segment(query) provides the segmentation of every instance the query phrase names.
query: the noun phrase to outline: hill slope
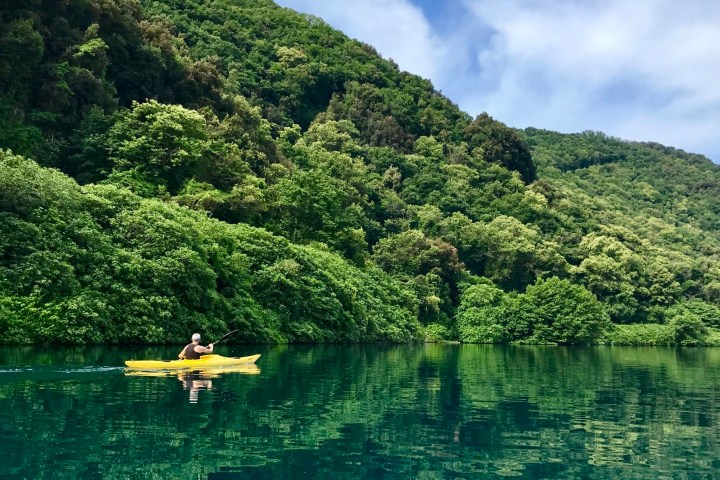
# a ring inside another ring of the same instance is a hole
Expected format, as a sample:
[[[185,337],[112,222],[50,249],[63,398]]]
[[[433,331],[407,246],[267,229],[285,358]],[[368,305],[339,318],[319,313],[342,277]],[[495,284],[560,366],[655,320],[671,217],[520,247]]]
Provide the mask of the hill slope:
[[[4,218],[0,267],[0,302],[7,342],[179,342],[191,329],[217,334],[228,328],[242,328],[245,341],[403,341],[426,338],[486,342],[514,341],[567,343],[616,341],[629,331],[612,325],[652,323],[653,343],[708,343],[708,328],[720,325],[718,168],[702,157],[663,147],[623,142],[595,133],[565,135],[534,129],[518,132],[483,114],[472,120],[424,80],[379,57],[371,47],[347,38],[321,21],[262,1],[227,0],[199,1],[74,0],[67,2],[21,2],[3,9],[0,19],[0,80],[9,87],[0,95],[0,148],[12,149],[0,159],[0,214]]]

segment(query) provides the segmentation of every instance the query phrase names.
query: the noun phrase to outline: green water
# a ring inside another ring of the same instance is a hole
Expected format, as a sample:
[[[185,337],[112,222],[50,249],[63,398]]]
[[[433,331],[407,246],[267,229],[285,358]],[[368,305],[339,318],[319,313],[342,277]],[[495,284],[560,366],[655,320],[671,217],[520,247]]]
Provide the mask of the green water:
[[[153,377],[129,375],[121,366],[126,358],[173,358],[179,349],[0,349],[0,471],[1,478],[201,478],[206,479],[361,478],[394,479],[417,478],[720,478],[720,349],[498,347],[490,346],[423,345],[419,346],[222,346],[219,353],[238,356],[261,352],[259,371]]]

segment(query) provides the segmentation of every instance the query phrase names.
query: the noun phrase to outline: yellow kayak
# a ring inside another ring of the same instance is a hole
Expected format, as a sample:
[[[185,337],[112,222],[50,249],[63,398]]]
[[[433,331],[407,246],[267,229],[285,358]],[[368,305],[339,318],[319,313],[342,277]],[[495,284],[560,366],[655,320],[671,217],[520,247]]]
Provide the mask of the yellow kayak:
[[[220,355],[211,354],[201,356],[199,359],[189,360],[173,360],[169,361],[151,360],[132,360],[124,361],[127,367],[136,369],[153,370],[160,369],[164,370],[171,369],[203,369],[248,364],[253,364],[262,355],[258,354],[244,357],[224,357]]]

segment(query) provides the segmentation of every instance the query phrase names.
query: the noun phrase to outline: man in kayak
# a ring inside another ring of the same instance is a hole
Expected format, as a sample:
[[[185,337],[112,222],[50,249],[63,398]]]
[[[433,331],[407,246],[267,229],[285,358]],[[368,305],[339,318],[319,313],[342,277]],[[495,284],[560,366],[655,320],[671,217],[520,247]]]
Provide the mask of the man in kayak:
[[[204,347],[199,344],[201,337],[199,333],[194,333],[191,338],[192,342],[183,349],[178,356],[178,358],[191,360],[195,359],[199,359],[201,355],[205,354],[212,353],[214,347],[212,343],[207,346],[209,347]]]

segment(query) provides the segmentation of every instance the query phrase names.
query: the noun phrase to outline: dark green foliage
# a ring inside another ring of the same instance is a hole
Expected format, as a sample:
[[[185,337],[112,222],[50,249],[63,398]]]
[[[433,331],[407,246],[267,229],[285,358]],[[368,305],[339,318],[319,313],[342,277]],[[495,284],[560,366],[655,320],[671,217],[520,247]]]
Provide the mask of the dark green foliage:
[[[216,154],[213,150],[205,124],[205,120],[199,113],[176,106],[164,105],[153,101],[143,104],[134,104],[131,110],[121,115],[108,132],[105,146],[113,167],[113,172],[122,175],[125,171],[132,177],[136,177],[156,185],[166,187],[170,193],[175,193],[181,188],[185,180],[200,169],[200,162],[204,160],[210,162],[208,158]]]
[[[472,273],[485,276],[497,284],[509,290],[521,290],[527,285],[533,283],[540,274],[564,274],[567,268],[565,261],[557,252],[555,245],[543,241],[541,235],[533,229],[528,227],[513,217],[499,216],[487,224],[473,223],[462,227],[457,234],[457,241],[461,248],[461,259],[465,262]]]
[[[562,151],[556,153],[551,160],[553,166],[564,172],[579,170],[595,165],[600,165],[621,162],[626,159],[627,155],[626,151],[627,145],[619,139],[612,138],[600,132],[586,131],[578,135],[559,135],[553,132],[549,132],[532,128],[528,128],[526,132],[530,139],[530,144],[544,149],[552,145]]]
[[[614,322],[666,321],[665,309],[690,297],[716,307],[718,299],[716,292],[720,239],[716,228],[720,204],[712,186],[720,181],[719,169],[705,158],[657,145],[623,142],[592,131],[570,136],[528,128],[526,134],[542,176],[553,185],[552,195],[555,208],[566,216],[567,220],[587,233],[566,251],[575,258],[570,262],[579,265],[575,278],[587,286],[607,307]],[[572,154],[604,159],[597,162],[579,163],[571,168],[565,168]]]
[[[517,133],[500,122],[496,121],[486,113],[482,113],[471,123],[467,127],[464,132],[464,139],[467,143],[470,150],[478,149],[480,154],[486,161],[499,164],[510,170],[518,171],[527,184],[536,179],[536,169],[531,157],[530,151],[526,143]]]
[[[375,247],[372,258],[381,268],[407,283],[413,288],[420,302],[420,317],[423,324],[436,323],[449,325],[452,314],[453,293],[456,289],[462,266],[457,256],[457,251],[451,244],[439,239],[429,239],[421,232],[414,229],[382,239]]]
[[[609,318],[603,307],[592,294],[581,286],[554,277],[547,280],[539,280],[528,288],[524,294],[506,294],[491,284],[480,284],[467,286],[462,293],[460,305],[457,312],[458,331],[462,341],[472,343],[499,343],[511,341],[527,343],[584,344],[596,342],[610,325]]]
[[[423,233],[416,230],[410,230],[400,234],[388,237],[377,244],[374,250],[373,258],[380,267],[394,274],[401,274],[411,276],[432,273],[436,273],[447,280],[456,279],[461,267],[456,250],[449,244],[440,240],[426,238]]]
[[[417,304],[412,293],[377,269],[357,270],[333,254],[308,247],[298,247],[261,229],[224,224],[174,205],[140,198],[124,189],[108,185],[82,188],[59,172],[46,170],[23,158],[3,153],[0,162],[1,247],[0,294],[7,342],[128,343],[182,341],[192,329],[218,336],[228,329],[240,328],[244,341],[407,341],[418,337]]]
[[[590,343],[598,339],[603,332],[609,325],[609,318],[602,305],[591,293],[581,286],[572,284],[569,280],[562,280],[555,277],[546,280],[540,280],[534,285],[528,288],[524,297],[533,307],[534,322],[532,340],[536,342],[547,342],[565,344]]]
[[[172,101],[174,86],[189,73],[181,65],[174,46],[171,42],[160,43],[162,26],[143,20],[140,5],[133,0],[93,1],[86,2],[18,1],[4,9],[0,24],[1,39],[0,44],[0,83],[8,86],[0,97],[4,119],[10,125],[25,124],[26,128],[20,130],[18,139],[2,143],[3,147],[14,147],[21,153],[42,155],[44,163],[63,165],[67,138],[91,106],[96,105],[106,110],[151,96]],[[151,31],[155,31],[155,40],[148,38]],[[43,135],[35,135],[33,128],[39,130]]]
[[[613,325],[613,328],[608,330],[602,339],[603,343],[611,345],[640,346],[669,346],[675,344],[675,337],[673,329],[664,324],[647,323],[647,324]]]
[[[700,300],[695,299],[677,304],[667,310],[665,314],[667,318],[673,318],[674,316],[688,313],[698,317],[701,322],[706,325],[712,327],[720,327],[720,308],[716,305]]]
[[[699,317],[691,313],[686,312],[673,316],[668,324],[673,334],[675,344],[683,346],[693,346],[704,345],[708,333],[708,329]]]
[[[605,335],[608,343],[712,344],[703,328],[720,326],[720,169],[703,157],[653,144],[628,143],[596,132],[568,135],[534,129],[515,131],[485,113],[472,120],[425,81],[380,58],[372,47],[353,41],[320,20],[278,7],[268,0],[90,0],[59,2],[23,0],[5,7],[0,16],[0,145],[37,162],[3,152],[0,185],[0,327],[11,339],[26,342],[158,342],[184,339],[190,329],[220,334],[225,328],[242,328],[246,341],[402,341],[419,338],[483,342],[585,343],[597,341],[609,318],[622,326]],[[648,321],[661,327],[635,326]]]
[[[462,293],[462,299],[457,312],[457,323],[459,336],[463,342],[474,343],[501,343],[510,340],[505,324],[504,312],[502,306],[504,295],[502,291],[491,284],[479,284],[466,287]]]
[[[298,172],[290,177],[282,179],[270,189],[271,205],[270,220],[268,227],[295,242],[302,242],[317,240],[325,242],[352,257],[363,252],[366,246],[362,229],[363,217],[362,209],[357,204],[357,198],[352,190],[348,191],[342,181],[325,174],[318,170],[307,172]]]
[[[346,86],[346,91],[343,96],[334,95],[328,107],[328,115],[336,119],[347,119],[353,122],[362,134],[363,143],[373,146],[388,146],[403,151],[410,151],[414,140],[412,135],[405,131],[392,113],[392,107],[381,90],[372,84],[359,84],[355,82],[349,82]]]
[[[449,330],[446,326],[439,324],[435,323],[431,323],[424,328],[424,340],[427,342],[443,342],[453,340],[455,337],[454,333]]]

